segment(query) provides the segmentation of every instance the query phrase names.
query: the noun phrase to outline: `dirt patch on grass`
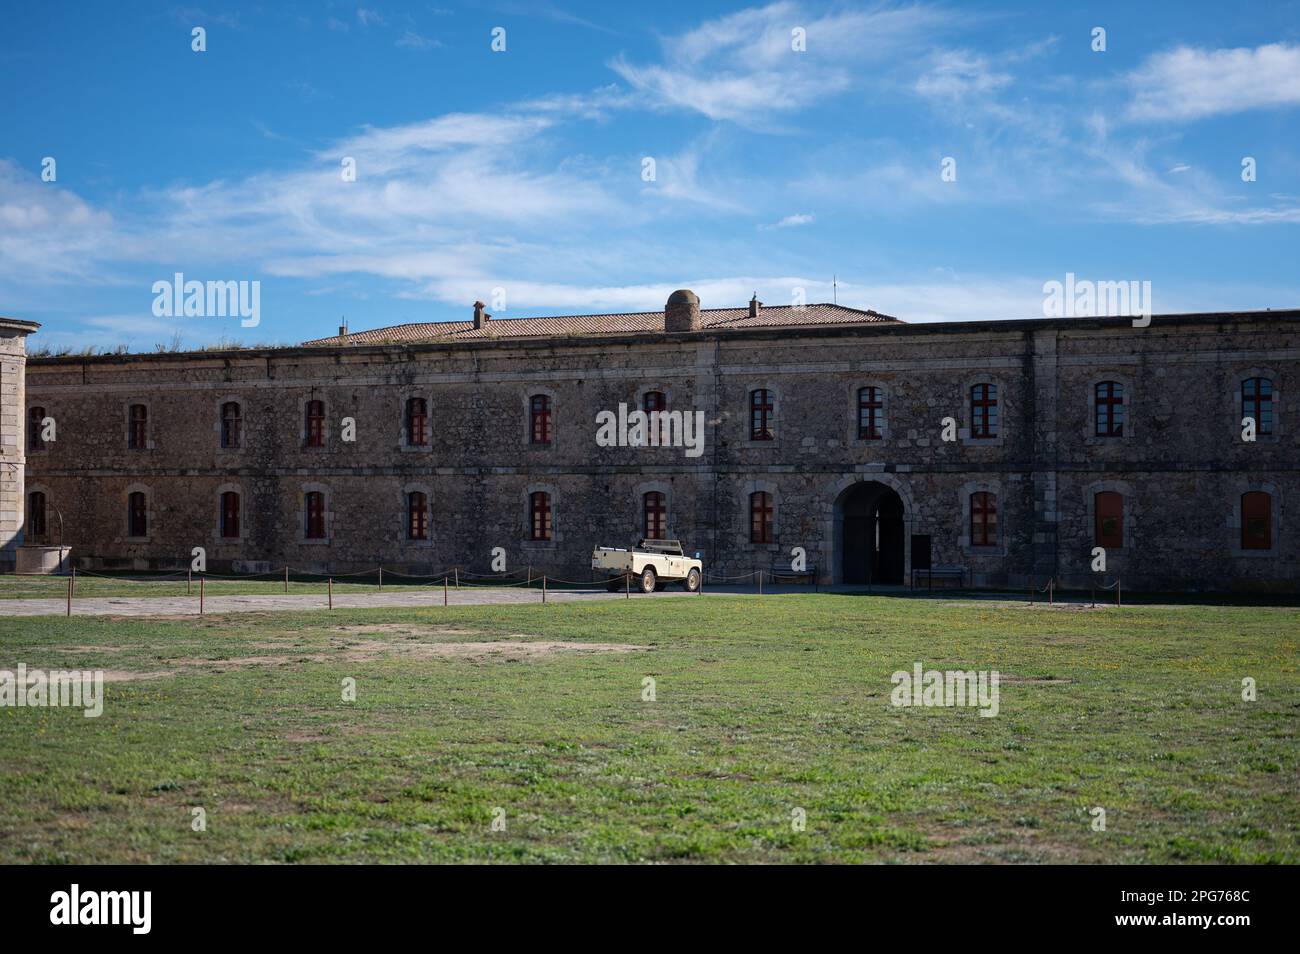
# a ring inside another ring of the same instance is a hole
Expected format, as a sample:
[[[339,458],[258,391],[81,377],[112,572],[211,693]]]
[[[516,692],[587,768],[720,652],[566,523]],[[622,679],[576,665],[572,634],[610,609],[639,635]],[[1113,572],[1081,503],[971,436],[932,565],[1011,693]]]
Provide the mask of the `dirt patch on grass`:
[[[472,636],[481,635],[481,630],[440,626],[433,626],[403,623],[392,623],[388,624],[372,624],[342,625],[331,627],[330,632],[352,635],[380,635],[393,634],[426,637],[457,636]]]
[[[123,670],[103,670],[104,682],[109,683],[135,682],[169,677],[177,674],[175,670],[161,670],[144,672]]]

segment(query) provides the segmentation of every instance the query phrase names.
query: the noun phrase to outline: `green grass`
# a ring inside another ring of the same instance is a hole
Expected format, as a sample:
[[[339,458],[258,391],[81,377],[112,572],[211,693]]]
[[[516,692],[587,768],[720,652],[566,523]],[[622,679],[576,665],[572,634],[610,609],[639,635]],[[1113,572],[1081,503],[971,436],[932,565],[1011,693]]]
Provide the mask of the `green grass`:
[[[188,582],[184,576],[91,576],[80,574],[76,578],[74,598],[168,597],[199,596],[200,580],[197,574]],[[66,599],[68,580],[66,576],[8,576],[0,576],[0,599]],[[212,596],[283,595],[287,592],[283,579],[218,579],[209,577],[204,580],[204,594]],[[370,594],[380,592],[375,574],[364,577],[341,577],[333,580],[333,592],[342,595]],[[403,578],[387,574],[381,592],[429,591],[431,587],[441,592],[443,584],[441,576],[436,580]],[[290,578],[287,595],[325,595],[330,585],[326,578]],[[476,587],[485,585],[483,578],[475,577],[473,583]],[[536,589],[541,587],[540,577],[530,584]]]
[[[721,861],[1300,862],[1298,770],[1300,612],[1256,607],[1058,609],[811,594],[562,604],[207,617],[201,620],[84,618],[0,619],[0,667],[93,668],[173,675],[109,685],[104,716],[92,720],[70,709],[0,709],[0,862]],[[894,709],[889,674],[919,661],[932,668],[997,669],[1003,674],[1000,716],[981,719],[976,709]],[[539,639],[651,646],[646,652],[436,656],[434,644]],[[1240,683],[1248,675],[1258,681],[1259,701],[1242,702]],[[207,810],[207,832],[190,831],[192,806]],[[1107,832],[1091,830],[1093,806],[1107,809]],[[358,681],[355,704],[340,699],[344,677]],[[642,679],[655,678],[657,701],[642,701]],[[794,808],[807,812],[806,831],[791,829]],[[506,831],[490,830],[497,807],[505,809]]]

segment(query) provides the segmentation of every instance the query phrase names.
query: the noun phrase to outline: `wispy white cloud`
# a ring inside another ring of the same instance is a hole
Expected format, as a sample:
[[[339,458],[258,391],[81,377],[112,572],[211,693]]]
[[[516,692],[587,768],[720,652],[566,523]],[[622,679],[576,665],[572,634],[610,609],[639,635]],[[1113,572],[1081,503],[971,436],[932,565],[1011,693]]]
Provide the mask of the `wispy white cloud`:
[[[1254,109],[1300,105],[1300,44],[1274,43],[1257,47],[1207,50],[1186,46],[1153,55],[1127,78],[1134,94],[1126,112],[1130,119],[1149,121],[1192,120],[1214,115],[1241,112]]]
[[[815,216],[811,214],[798,213],[786,216],[775,223],[765,224],[758,225],[759,230],[764,231],[797,227],[812,224],[815,220]]]
[[[396,47],[421,51],[425,51],[441,47],[443,44],[438,40],[426,37],[407,28],[395,42]]]

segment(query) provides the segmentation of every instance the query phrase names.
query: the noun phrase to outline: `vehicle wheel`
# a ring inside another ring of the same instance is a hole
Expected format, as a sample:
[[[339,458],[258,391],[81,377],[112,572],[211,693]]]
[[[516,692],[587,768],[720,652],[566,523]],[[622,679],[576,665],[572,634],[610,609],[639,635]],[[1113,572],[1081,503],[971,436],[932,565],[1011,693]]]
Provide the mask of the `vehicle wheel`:
[[[656,589],[657,581],[657,576],[653,568],[647,566],[643,571],[639,579],[639,585],[642,592],[646,594],[652,593]]]
[[[684,583],[684,587],[687,592],[695,592],[699,590],[700,584],[700,573],[698,569],[692,568],[685,579]]]

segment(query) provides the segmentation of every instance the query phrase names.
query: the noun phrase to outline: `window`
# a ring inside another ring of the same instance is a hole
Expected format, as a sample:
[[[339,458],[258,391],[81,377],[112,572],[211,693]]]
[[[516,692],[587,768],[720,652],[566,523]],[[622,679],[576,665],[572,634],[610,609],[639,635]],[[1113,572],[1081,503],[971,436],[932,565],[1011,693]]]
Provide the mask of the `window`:
[[[774,507],[771,493],[759,491],[750,494],[750,542],[756,544],[770,544],[774,542],[773,525]]]
[[[536,541],[550,541],[552,537],[552,511],[549,493],[539,491],[530,494],[530,539]]]
[[[325,447],[325,403],[321,400],[309,400],[305,407],[305,442],[307,447]]]
[[[1273,431],[1273,390],[1271,378],[1254,377],[1241,381],[1242,416],[1253,418],[1256,423],[1256,435],[1271,435]]]
[[[530,443],[534,445],[550,445],[552,441],[552,415],[551,400],[549,396],[540,394],[530,397]]]
[[[858,395],[858,439],[863,440],[878,440],[882,438],[883,406],[881,389],[873,386],[859,388]]]
[[[1123,384],[1111,381],[1096,383],[1094,396],[1095,418],[1094,434],[1099,437],[1119,437],[1123,436],[1124,416],[1124,403]]]
[[[147,500],[145,492],[137,491],[129,494],[128,499],[128,536],[136,538],[142,538],[147,536],[148,532]]]
[[[988,492],[981,491],[970,494],[970,546],[997,546],[997,521],[996,496]],[[987,387],[986,384],[976,387]]]
[[[976,439],[995,438],[998,434],[997,386],[993,384],[983,383],[971,387],[971,437]]]
[[[27,451],[42,451],[47,449],[47,444],[43,438],[43,420],[47,415],[44,407],[34,406],[29,409],[27,440]]]
[[[661,492],[648,492],[643,495],[643,537],[647,539],[664,539],[666,535],[666,510],[665,495]]]
[[[1252,491],[1241,495],[1241,550],[1267,550],[1272,548],[1271,494],[1263,491]]]
[[[774,426],[774,409],[771,390],[766,389],[756,389],[750,393],[750,406],[751,418],[750,441],[770,441],[775,439]]]
[[[422,541],[429,539],[428,502],[427,494],[416,491],[407,494],[407,539],[412,540]]]
[[[241,446],[242,436],[242,408],[239,402],[224,402],[221,407],[221,448],[237,448]]]
[[[130,404],[128,411],[128,448],[135,450],[147,449],[148,409],[145,404]]]
[[[27,503],[27,535],[29,539],[38,540],[45,539],[47,532],[47,506],[45,493],[38,491],[34,491],[28,494]]]
[[[317,490],[305,493],[304,504],[304,538],[311,540],[321,540],[326,538],[325,525],[325,494]]]
[[[1122,548],[1124,544],[1123,533],[1123,496],[1117,491],[1103,491],[1095,494],[1094,499],[1095,528],[1094,545],[1108,549]]]
[[[220,535],[224,538],[238,538],[240,534],[240,495],[236,492],[228,491],[222,493],[220,499]]]
[[[408,447],[425,446],[428,440],[427,432],[428,410],[426,398],[412,397],[407,400],[405,423]]]

